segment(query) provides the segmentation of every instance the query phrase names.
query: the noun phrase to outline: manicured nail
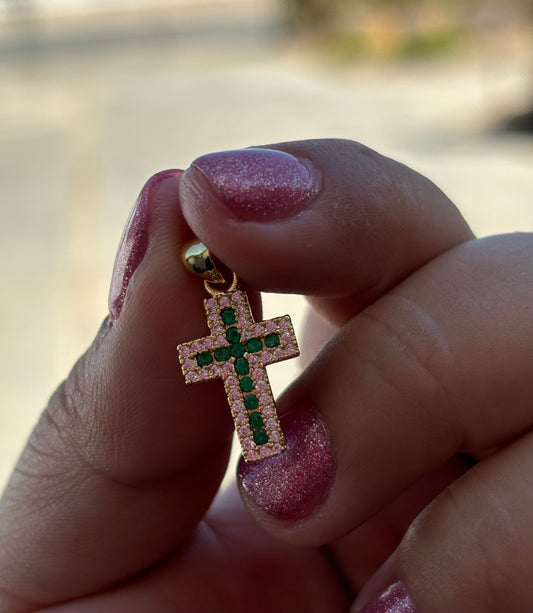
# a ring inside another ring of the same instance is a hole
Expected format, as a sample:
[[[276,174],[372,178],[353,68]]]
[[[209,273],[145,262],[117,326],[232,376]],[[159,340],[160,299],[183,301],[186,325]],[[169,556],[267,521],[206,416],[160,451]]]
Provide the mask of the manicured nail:
[[[109,309],[111,320],[116,320],[119,316],[123,306],[128,286],[132,276],[144,257],[148,246],[148,230],[150,214],[150,201],[154,188],[169,178],[178,176],[183,171],[175,170],[168,170],[156,174],[149,179],[142,190],[130,214],[120,242],[115,261],[109,295]]]
[[[335,473],[335,459],[329,436],[316,410],[299,408],[293,410],[280,419],[287,445],[287,452],[256,462],[246,463],[241,459],[238,468],[238,481],[241,493],[251,505],[257,507],[279,520],[293,521],[309,516],[324,503],[331,489]]]
[[[257,148],[251,149],[228,151],[205,155],[195,160],[184,176],[182,189],[197,196],[202,193],[202,184],[207,180],[223,202],[234,215],[242,220],[255,221],[266,221],[289,217],[303,211],[317,194],[320,186],[320,174],[308,160],[296,157],[281,151]]]
[[[415,607],[402,583],[397,582],[384,591],[381,595],[368,605],[361,613],[416,613]]]

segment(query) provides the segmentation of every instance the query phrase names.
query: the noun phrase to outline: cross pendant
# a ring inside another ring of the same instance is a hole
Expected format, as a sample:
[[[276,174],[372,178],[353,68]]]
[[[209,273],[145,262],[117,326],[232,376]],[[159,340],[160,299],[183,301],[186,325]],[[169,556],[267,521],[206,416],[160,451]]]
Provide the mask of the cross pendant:
[[[266,370],[266,365],[298,356],[299,351],[292,323],[288,315],[260,322],[254,322],[246,292],[240,290],[226,292],[218,292],[203,302],[211,335],[178,345],[179,358],[187,384],[218,378],[222,378],[245,462],[254,461],[282,453],[286,448]]]

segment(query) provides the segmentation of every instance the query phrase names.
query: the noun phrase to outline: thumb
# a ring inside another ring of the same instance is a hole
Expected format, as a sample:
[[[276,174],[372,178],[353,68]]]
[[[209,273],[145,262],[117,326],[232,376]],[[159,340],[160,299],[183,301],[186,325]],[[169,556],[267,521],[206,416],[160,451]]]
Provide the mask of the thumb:
[[[175,345],[205,334],[206,326],[202,305],[203,287],[179,262],[179,245],[191,235],[181,215],[178,197],[179,171],[167,171],[152,177],[143,189],[130,218],[117,257],[110,295],[110,314],[93,343],[52,398],[25,449],[0,504],[0,611],[25,611],[102,589],[158,561],[188,535],[209,506],[224,473],[231,443],[232,424],[221,385],[185,386]]]

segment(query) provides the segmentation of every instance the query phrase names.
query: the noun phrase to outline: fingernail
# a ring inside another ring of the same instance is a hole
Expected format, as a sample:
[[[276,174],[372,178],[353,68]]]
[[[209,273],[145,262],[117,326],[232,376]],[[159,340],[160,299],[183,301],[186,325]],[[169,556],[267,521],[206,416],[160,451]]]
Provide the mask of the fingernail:
[[[128,286],[132,276],[144,257],[148,246],[148,230],[150,214],[150,201],[154,188],[169,178],[178,176],[182,171],[174,170],[168,170],[156,174],[150,178],[143,188],[130,214],[121,239],[117,253],[113,270],[108,301],[111,320],[116,320],[119,316],[123,306]]]
[[[308,517],[324,503],[331,489],[335,473],[335,458],[327,431],[317,412],[311,409],[298,408],[283,416],[281,422],[288,449],[279,455],[257,462],[246,463],[241,458],[237,473],[241,493],[251,505],[259,508],[277,519],[292,521]]]
[[[184,176],[182,188],[187,192],[201,195],[203,181],[207,180],[226,206],[237,218],[250,221],[265,221],[286,218],[303,211],[317,194],[320,186],[320,174],[308,160],[296,157],[281,151],[257,148],[251,149],[228,151],[205,155],[195,160]]]
[[[407,592],[404,586],[401,582],[397,582],[388,588],[365,608],[361,613],[416,613],[416,609]]]

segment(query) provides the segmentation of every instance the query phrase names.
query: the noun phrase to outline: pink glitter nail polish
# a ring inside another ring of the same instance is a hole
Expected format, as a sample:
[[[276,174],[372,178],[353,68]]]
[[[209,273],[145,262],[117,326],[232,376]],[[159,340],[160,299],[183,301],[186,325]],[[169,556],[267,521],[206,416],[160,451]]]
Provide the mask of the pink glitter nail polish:
[[[257,148],[222,152],[205,155],[195,160],[185,175],[181,188],[186,198],[188,193],[197,198],[202,192],[202,182],[207,179],[224,204],[240,219],[251,221],[266,221],[289,217],[303,211],[316,195],[320,186],[320,175],[310,162],[281,151]]]
[[[140,194],[131,212],[120,242],[115,261],[108,300],[111,320],[116,320],[120,314],[125,298],[128,285],[133,274],[144,257],[148,244],[148,230],[150,207],[150,197],[155,187],[169,178],[178,176],[183,172],[179,170],[168,170],[156,174],[149,179]]]
[[[405,588],[402,583],[398,582],[392,585],[362,611],[362,613],[416,613],[416,610]]]
[[[331,489],[335,473],[335,458],[327,431],[317,412],[311,409],[297,408],[281,418],[281,422],[287,445],[287,452],[259,462],[246,463],[241,459],[237,473],[241,494],[251,503],[279,520],[293,521],[309,516],[324,503]]]

